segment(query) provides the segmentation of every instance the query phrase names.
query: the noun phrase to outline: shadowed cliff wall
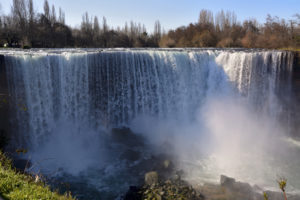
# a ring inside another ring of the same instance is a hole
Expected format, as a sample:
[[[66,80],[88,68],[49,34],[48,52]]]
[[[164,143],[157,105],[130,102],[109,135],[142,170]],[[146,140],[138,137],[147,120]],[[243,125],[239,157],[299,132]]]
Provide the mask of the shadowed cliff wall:
[[[6,139],[8,138],[9,128],[9,102],[8,87],[7,83],[5,66],[4,57],[3,55],[0,55],[0,146],[4,141],[6,137]]]
[[[290,104],[291,112],[291,117],[290,115],[291,121],[291,126],[290,124],[292,134],[297,137],[300,138],[300,52],[294,52],[293,74],[292,79],[292,101],[290,101],[291,105]]]

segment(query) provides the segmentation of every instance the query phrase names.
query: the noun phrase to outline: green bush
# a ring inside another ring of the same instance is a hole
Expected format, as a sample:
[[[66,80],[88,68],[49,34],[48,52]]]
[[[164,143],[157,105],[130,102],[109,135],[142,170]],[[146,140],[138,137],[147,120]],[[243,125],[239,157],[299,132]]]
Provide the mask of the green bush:
[[[70,194],[61,195],[55,192],[52,192],[49,187],[43,182],[37,179],[30,175],[20,173],[15,170],[12,166],[12,161],[6,157],[7,156],[0,151],[0,195],[4,198],[10,200],[41,200],[39,199],[46,200],[73,200]]]

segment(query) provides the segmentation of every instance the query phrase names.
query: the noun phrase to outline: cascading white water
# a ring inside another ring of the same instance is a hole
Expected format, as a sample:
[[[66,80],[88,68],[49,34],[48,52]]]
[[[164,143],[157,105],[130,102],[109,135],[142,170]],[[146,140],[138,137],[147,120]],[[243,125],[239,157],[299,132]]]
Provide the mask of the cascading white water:
[[[173,144],[173,148],[184,168],[186,162],[193,162],[197,168],[187,167],[191,173],[187,176],[192,180],[200,166],[210,173],[228,173],[250,182],[247,177],[256,175],[242,171],[240,165],[232,165],[240,158],[232,158],[233,152],[247,152],[246,148],[257,148],[261,151],[270,144],[265,140],[276,127],[281,127],[288,118],[287,106],[282,103],[282,96],[288,99],[292,61],[292,54],[280,51],[197,49],[140,49],[72,50],[49,50],[18,52],[4,52],[9,88],[14,116],[13,121],[17,143],[40,153],[51,151],[56,151],[50,156],[62,158],[60,164],[67,168],[71,165],[82,165],[83,159],[89,165],[102,165],[91,161],[96,158],[106,162],[104,149],[101,156],[91,146],[102,146],[99,134],[104,127],[129,126],[138,132],[142,132],[149,141],[155,145],[161,145],[165,141]],[[219,155],[217,163],[226,166],[219,171],[206,162],[211,159],[202,159],[199,152],[208,150]],[[240,159],[248,170],[254,167],[244,161],[258,162],[257,157]],[[255,144],[257,140],[264,140],[264,144]],[[69,143],[77,147],[68,150]],[[234,168],[238,168],[238,173],[231,173]],[[76,155],[74,159],[69,159],[71,153]],[[90,161],[86,158],[96,154]],[[77,140],[72,143],[73,137]],[[253,154],[258,155],[258,150]]]
[[[210,50],[169,51],[145,50],[113,50],[98,52],[67,52],[51,53],[46,51],[42,52],[19,53],[5,56],[6,63],[9,79],[10,91],[14,99],[16,111],[16,118],[20,131],[18,137],[25,136],[24,140],[32,145],[42,142],[53,129],[59,121],[70,121],[79,127],[82,125],[96,128],[100,125],[107,126],[113,126],[128,125],[131,120],[141,115],[151,116],[160,119],[172,119],[182,121],[192,121],[196,111],[209,95],[220,95],[220,93],[228,93],[225,95],[241,95],[247,97],[248,101],[258,109],[262,109],[274,116],[278,114],[281,110],[276,94],[277,80],[282,69],[287,69],[286,60],[287,53],[283,52],[262,51],[258,52]]]

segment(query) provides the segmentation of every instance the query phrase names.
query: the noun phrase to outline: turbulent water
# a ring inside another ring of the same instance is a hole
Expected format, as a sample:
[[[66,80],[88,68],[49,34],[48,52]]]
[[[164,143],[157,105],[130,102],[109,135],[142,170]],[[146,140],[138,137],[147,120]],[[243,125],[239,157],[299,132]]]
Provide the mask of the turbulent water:
[[[109,158],[114,154],[107,144],[110,140],[106,130],[113,127],[128,126],[145,137],[150,145],[146,152],[159,151],[167,142],[178,159],[178,165],[190,172],[186,176],[191,182],[212,181],[222,173],[234,176],[243,180],[271,187],[273,178],[282,174],[291,178],[293,189],[300,189],[299,178],[293,174],[299,170],[297,166],[299,158],[290,160],[298,151],[293,143],[280,139],[288,134],[290,93],[290,79],[292,71],[292,55],[286,52],[232,49],[225,50],[211,49],[108,49],[104,50],[96,49],[72,49],[68,50],[56,50],[13,51],[2,52],[5,56],[5,62],[12,104],[15,141],[18,145],[26,146],[31,150],[33,159],[53,158],[55,161],[46,164],[48,168],[59,168],[70,174],[79,173],[93,173],[86,176],[89,184],[96,185],[97,190],[102,191],[108,188],[112,190],[117,186],[111,181],[101,182],[105,179],[114,179],[103,176],[114,166],[124,166]],[[286,144],[280,152],[276,147],[282,143]],[[289,166],[281,167],[281,162],[289,162]],[[288,153],[290,145],[293,153]]]

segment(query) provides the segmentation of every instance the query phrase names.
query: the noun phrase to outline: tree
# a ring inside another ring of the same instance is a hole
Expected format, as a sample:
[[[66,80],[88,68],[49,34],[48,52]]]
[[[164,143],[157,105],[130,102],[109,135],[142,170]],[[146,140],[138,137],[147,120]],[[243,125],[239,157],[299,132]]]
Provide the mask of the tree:
[[[157,47],[161,38],[161,25],[159,20],[156,20],[154,26],[154,30],[153,37],[154,35],[154,40],[157,45]]]
[[[167,33],[163,32],[159,20],[155,21],[153,33],[149,34],[146,29],[145,25],[131,21],[128,25],[127,21],[124,26],[115,28],[109,26],[105,17],[103,17],[101,27],[97,16],[91,18],[88,13],[84,13],[80,28],[71,28],[65,24],[65,14],[61,8],[57,11],[55,6],[49,7],[48,0],[44,0],[44,11],[40,13],[34,10],[33,0],[12,0],[11,12],[8,16],[0,13],[0,44],[8,43],[12,47],[17,47],[29,45],[33,47],[156,47],[158,46],[165,47],[245,47],[249,48],[258,47],[267,48],[300,47],[300,14],[296,14],[293,19],[288,21],[268,15],[264,24],[260,24],[254,19],[246,20],[242,23],[238,22],[234,12],[222,10],[215,15],[209,10],[201,10],[197,22],[171,30]]]
[[[207,30],[205,31],[204,31],[198,34],[194,35],[193,40],[192,38],[193,46],[196,47],[212,47],[216,46],[216,43],[215,38],[212,33],[211,33]]]
[[[107,24],[107,21],[105,17],[103,17],[102,22],[102,29],[105,34],[107,32],[109,28]]]
[[[160,38],[161,36],[161,25],[159,20],[156,20],[154,26],[154,35]]]
[[[12,11],[12,16],[14,25],[12,27],[17,34],[19,39],[19,42],[22,46],[27,45],[28,41],[28,34],[27,23],[28,13],[26,5],[25,0],[13,0],[13,4],[11,9]]]
[[[33,23],[35,16],[34,8],[33,3],[33,1],[32,0],[28,0],[28,7],[29,21],[31,23]]]
[[[214,25],[214,20],[213,13],[211,11],[207,10],[201,10],[199,16],[198,23],[201,27],[202,28],[209,28]]]
[[[82,34],[82,38],[84,42],[87,46],[88,47],[92,45],[93,41],[93,30],[92,19],[91,21],[87,12],[82,16],[81,30]]]
[[[33,2],[32,0],[28,0],[28,13],[29,17],[28,15],[29,20],[28,25],[28,37],[30,45],[31,46],[34,41],[35,29],[36,29],[35,22],[35,14]]]
[[[98,45],[100,40],[99,35],[100,37],[100,27],[99,23],[98,18],[97,16],[94,17],[93,28],[93,38],[94,44]]]
[[[65,24],[65,14],[61,8],[59,8],[59,17],[58,22],[62,24]]]
[[[44,14],[47,19],[50,20],[50,10],[48,0],[45,0],[44,3]]]
[[[159,43],[159,47],[170,48],[175,47],[175,45],[176,45],[174,40],[171,38],[170,37],[170,36],[166,34],[167,35],[163,35]]]
[[[55,7],[56,6],[52,5],[51,16],[50,15],[50,20],[52,24],[56,23],[56,14]]]

